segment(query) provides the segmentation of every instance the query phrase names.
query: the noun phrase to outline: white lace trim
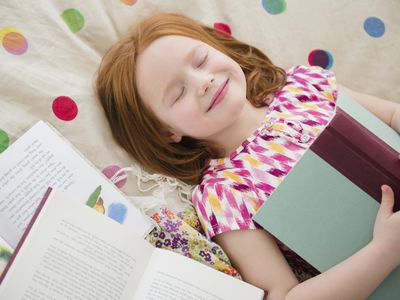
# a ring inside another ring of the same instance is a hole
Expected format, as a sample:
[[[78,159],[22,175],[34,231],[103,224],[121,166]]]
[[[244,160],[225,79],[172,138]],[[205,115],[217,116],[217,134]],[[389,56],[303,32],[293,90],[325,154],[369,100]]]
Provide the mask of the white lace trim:
[[[143,196],[139,197],[127,196],[140,210],[146,214],[150,211],[153,210],[162,205],[167,206],[166,195],[176,189],[179,197],[182,202],[191,205],[191,194],[193,186],[186,184],[175,178],[170,177],[158,174],[151,174],[146,171],[140,165],[130,165],[132,166],[121,168],[109,179],[115,184],[128,178],[127,172],[132,172],[137,178],[137,186],[139,191],[146,192],[153,190],[152,196]],[[143,183],[147,183],[151,181],[154,183],[148,187],[144,187]]]

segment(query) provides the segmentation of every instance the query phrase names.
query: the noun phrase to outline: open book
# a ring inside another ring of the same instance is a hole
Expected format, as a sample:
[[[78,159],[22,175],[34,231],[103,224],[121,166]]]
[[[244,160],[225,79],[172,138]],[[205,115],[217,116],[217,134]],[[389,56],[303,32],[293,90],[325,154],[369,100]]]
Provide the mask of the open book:
[[[13,250],[9,244],[3,239],[0,236],[0,276],[5,269],[7,264],[11,257]]]
[[[139,299],[158,300],[166,299],[183,300],[193,299],[224,300],[263,299],[264,291],[258,288],[178,254],[152,246],[140,236],[110,218],[105,218],[93,209],[72,199],[66,192],[49,189],[24,234],[3,275],[3,281],[0,286],[0,298],[12,300],[17,299],[74,299],[135,300]]]
[[[15,248],[33,214],[48,186],[67,191],[73,196],[71,200],[85,203],[105,215],[127,226],[137,233],[143,236],[151,230],[153,224],[137,208],[133,206],[115,186],[94,166],[88,161],[65,139],[53,128],[40,120],[0,155],[0,236],[11,248]]]
[[[349,257],[370,242],[372,238],[374,225],[381,195],[380,188],[381,184],[390,184],[397,194],[395,198],[399,199],[400,174],[400,162],[397,157],[400,150],[400,139],[397,133],[345,94],[339,93],[338,108],[340,108],[354,119],[350,122],[338,114],[325,130],[297,163],[255,215],[254,220],[322,273]],[[392,300],[400,298],[400,267],[389,275],[368,299]],[[400,203],[396,199],[395,209],[399,209]],[[353,122],[355,120],[363,125],[363,129]]]

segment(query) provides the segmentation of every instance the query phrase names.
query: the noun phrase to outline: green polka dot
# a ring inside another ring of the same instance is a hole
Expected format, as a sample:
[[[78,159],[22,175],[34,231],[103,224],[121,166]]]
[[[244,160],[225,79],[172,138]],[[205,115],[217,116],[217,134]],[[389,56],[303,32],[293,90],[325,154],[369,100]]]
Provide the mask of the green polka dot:
[[[262,4],[265,10],[269,13],[273,15],[279,14],[284,12],[286,9],[286,0],[262,0]]]
[[[77,9],[71,8],[70,9],[64,10],[62,14],[61,13],[61,17],[70,29],[72,32],[76,32],[80,31],[83,27],[85,22],[83,16]]]
[[[4,151],[4,150],[8,148],[9,144],[9,138],[6,132],[0,129],[0,153]]]

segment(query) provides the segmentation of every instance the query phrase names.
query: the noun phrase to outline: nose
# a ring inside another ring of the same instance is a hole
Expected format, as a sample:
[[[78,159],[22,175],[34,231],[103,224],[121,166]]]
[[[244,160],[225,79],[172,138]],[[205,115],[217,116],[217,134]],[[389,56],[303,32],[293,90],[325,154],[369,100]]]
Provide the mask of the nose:
[[[208,74],[204,74],[199,80],[200,80],[199,88],[198,92],[199,96],[202,96],[206,94],[209,90],[209,89],[213,84],[215,79],[213,74],[209,73]]]

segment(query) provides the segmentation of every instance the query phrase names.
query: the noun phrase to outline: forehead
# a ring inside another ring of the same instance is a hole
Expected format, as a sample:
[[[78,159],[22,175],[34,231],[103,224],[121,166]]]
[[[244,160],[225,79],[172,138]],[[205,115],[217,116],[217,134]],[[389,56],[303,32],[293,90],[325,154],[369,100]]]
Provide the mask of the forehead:
[[[173,56],[177,56],[174,54],[182,54],[186,50],[191,51],[186,47],[198,45],[203,43],[201,41],[189,37],[176,35],[168,35],[156,39],[139,55],[143,58],[150,57],[165,57],[165,54],[168,53],[168,57]],[[172,52],[166,52],[170,50]]]
[[[162,95],[162,92],[166,86],[168,79],[174,78],[184,64],[183,60],[193,48],[204,43],[198,40],[187,37],[174,35],[170,35],[168,36],[160,37],[154,41],[138,55],[136,68],[137,78],[137,87],[140,95],[145,101],[148,99],[160,99]]]

